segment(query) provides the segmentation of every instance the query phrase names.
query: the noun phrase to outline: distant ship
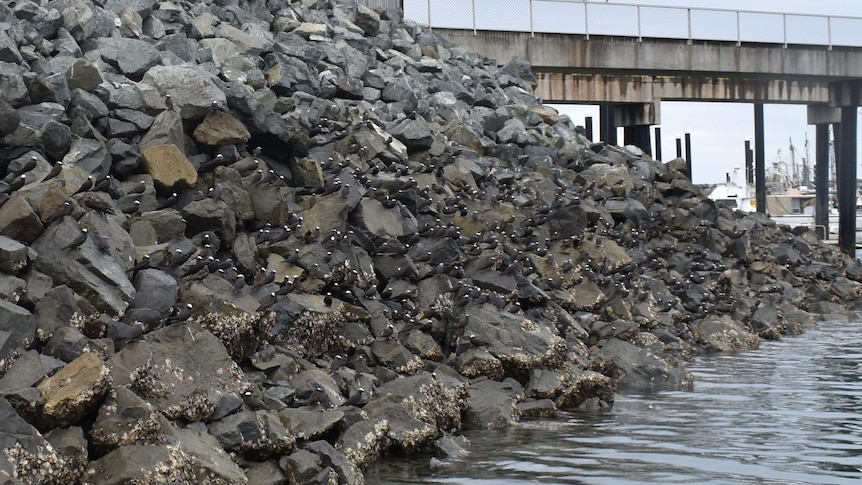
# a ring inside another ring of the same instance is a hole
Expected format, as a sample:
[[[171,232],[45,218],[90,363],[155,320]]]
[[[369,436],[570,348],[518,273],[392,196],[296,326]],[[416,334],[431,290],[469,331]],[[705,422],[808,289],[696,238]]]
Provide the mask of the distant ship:
[[[770,171],[766,175],[767,182],[766,213],[778,223],[793,227],[807,226],[826,239],[834,238],[838,231],[839,220],[834,187],[834,175],[830,189],[828,234],[825,227],[818,227],[815,223],[815,191],[810,181],[809,169],[805,158],[799,171],[795,161],[795,149],[791,142],[790,146],[791,160],[789,164],[784,161],[779,151]],[[754,184],[746,181],[744,169],[737,167],[726,175],[726,181],[715,185],[708,195],[710,199],[723,204],[727,207],[745,212],[757,212],[756,192]],[[859,240],[862,227],[862,199],[857,194],[856,213],[857,240]],[[834,156],[830,157],[832,162],[830,173],[834,174]]]

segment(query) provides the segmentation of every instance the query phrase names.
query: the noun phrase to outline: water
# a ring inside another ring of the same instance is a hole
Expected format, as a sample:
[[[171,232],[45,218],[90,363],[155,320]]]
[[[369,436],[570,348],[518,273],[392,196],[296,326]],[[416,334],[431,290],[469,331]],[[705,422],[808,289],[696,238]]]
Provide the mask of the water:
[[[862,472],[862,323],[823,323],[799,337],[789,337],[777,342],[764,342],[756,352],[698,358],[691,368],[696,378],[693,391],[619,395],[611,412],[600,414],[568,414],[557,420],[527,421],[507,430],[468,431],[472,453],[465,462],[431,469],[428,456],[388,460],[367,473],[368,483],[385,485],[410,484],[511,485],[534,484],[808,484],[859,484]]]

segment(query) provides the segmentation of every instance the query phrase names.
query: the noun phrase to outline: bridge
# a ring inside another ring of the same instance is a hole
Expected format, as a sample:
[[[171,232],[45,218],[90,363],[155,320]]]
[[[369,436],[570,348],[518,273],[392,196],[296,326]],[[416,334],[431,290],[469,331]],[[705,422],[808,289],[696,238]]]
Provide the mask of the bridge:
[[[857,108],[862,102],[862,17],[651,5],[597,0],[382,0],[400,3],[406,17],[502,63],[517,55],[528,60],[537,79],[536,93],[545,103],[600,104],[600,138],[616,145],[616,127],[624,127],[624,144],[635,144],[651,154],[651,126],[660,124],[661,100],[688,100],[754,103],[755,147],[753,170],[758,210],[765,210],[766,202],[763,104],[768,103],[807,104],[809,124],[817,126],[815,178],[817,189],[816,225],[828,225],[828,152],[830,124],[836,134],[839,214],[839,245],[846,253],[855,254],[857,174]]]

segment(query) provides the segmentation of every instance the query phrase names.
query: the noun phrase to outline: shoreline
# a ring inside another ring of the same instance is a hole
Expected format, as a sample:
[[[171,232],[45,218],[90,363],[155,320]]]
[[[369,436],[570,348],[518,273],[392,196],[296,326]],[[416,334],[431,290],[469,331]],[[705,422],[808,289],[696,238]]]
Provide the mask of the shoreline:
[[[517,58],[501,66],[402,19],[400,12],[352,8],[327,1],[246,2],[247,10],[214,4],[101,7],[74,0],[66,7],[2,11],[21,40],[37,30],[52,46],[15,44],[20,62],[0,62],[0,78],[10,83],[0,102],[0,149],[8,162],[0,167],[0,439],[0,475],[10,483],[365,483],[361,470],[385,455],[437,448],[452,457],[463,451],[450,434],[461,429],[511,426],[522,417],[552,416],[560,409],[607,410],[619,389],[686,389],[693,383],[685,362],[699,352],[754,349],[759,341],[799,333],[821,315],[860,310],[862,264],[817,240],[812,231],[782,229],[764,215],[736,213],[716,205],[688,180],[682,159],[661,164],[635,148],[589,143],[569,119],[536,101],[529,65]]]

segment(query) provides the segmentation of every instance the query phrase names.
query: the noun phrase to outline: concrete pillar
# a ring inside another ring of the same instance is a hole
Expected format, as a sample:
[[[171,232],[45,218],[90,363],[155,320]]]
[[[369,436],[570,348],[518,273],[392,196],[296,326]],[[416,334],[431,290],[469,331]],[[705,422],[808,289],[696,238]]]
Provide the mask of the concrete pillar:
[[[651,147],[652,143],[650,133],[650,125],[637,125],[635,126],[624,126],[624,144],[637,146],[646,153],[651,155],[652,151]]]
[[[602,104],[600,107],[600,140],[611,145],[617,145],[617,126],[615,118],[615,112],[613,104]]]
[[[839,228],[839,248],[848,255],[855,256],[856,244],[856,210],[857,188],[857,110],[856,106],[842,106],[841,111],[840,143],[836,165],[840,166],[838,182]]]
[[[691,133],[686,131],[685,135],[685,151],[686,149],[685,157],[688,171],[690,180],[693,180],[692,161],[692,152]]]
[[[682,140],[680,137],[676,137],[675,141],[676,149],[676,158],[681,158],[683,157],[682,144]]]
[[[822,238],[829,238],[829,232],[829,124],[841,122],[841,110],[825,104],[820,104],[807,106],[808,124],[816,126],[815,151],[815,218],[816,233]]]
[[[829,153],[829,124],[816,124],[815,155],[815,184],[816,188],[815,213],[815,218],[816,232],[821,238],[828,239],[829,235]]]
[[[654,127],[655,151],[655,160],[663,160],[662,155],[662,151],[661,142],[662,144],[661,135],[661,127]]]
[[[755,189],[757,212],[766,213],[766,191],[765,168],[765,153],[764,114],[764,105],[761,103],[754,103],[755,129]]]
[[[751,141],[746,138],[744,147],[745,153],[745,180],[746,184],[753,183],[754,179],[753,154],[751,148]]]
[[[586,116],[585,119],[585,127],[586,137],[591,143],[593,140],[593,120],[592,116]]]

